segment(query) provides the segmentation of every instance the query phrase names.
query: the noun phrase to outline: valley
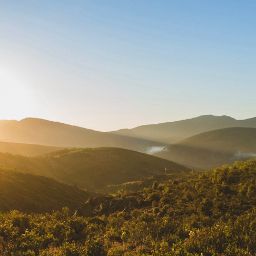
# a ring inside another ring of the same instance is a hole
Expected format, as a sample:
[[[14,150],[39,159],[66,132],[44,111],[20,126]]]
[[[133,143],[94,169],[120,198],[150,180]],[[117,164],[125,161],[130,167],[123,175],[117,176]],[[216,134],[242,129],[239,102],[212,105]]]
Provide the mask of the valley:
[[[35,255],[42,256],[57,255],[116,256],[145,255],[182,256],[198,255],[198,252],[208,255],[245,255],[253,256],[255,252],[254,243],[256,242],[252,227],[256,209],[256,163],[255,159],[256,145],[256,129],[253,122],[246,121],[246,126],[250,123],[252,127],[228,127],[200,132],[193,119],[194,125],[184,138],[175,143],[155,137],[123,135],[99,132],[45,120],[26,119],[21,121],[1,122],[0,163],[0,209],[1,213],[0,238],[0,253],[5,256],[12,252],[16,255]],[[209,120],[205,116],[199,119],[198,126],[202,125],[202,120]],[[178,135],[169,131],[168,138]],[[214,128],[222,126],[216,116],[217,123]]]

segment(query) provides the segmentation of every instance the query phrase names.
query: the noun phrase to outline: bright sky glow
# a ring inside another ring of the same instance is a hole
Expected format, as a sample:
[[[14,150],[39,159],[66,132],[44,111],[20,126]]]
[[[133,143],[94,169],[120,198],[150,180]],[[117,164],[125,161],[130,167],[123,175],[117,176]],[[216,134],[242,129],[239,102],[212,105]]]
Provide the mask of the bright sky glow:
[[[23,112],[31,113],[31,106],[34,106],[34,101],[32,93],[32,90],[29,89],[25,82],[12,71],[7,70],[4,68],[0,68],[0,83],[1,87],[0,100],[0,115],[2,119],[9,119],[20,118],[19,113],[20,108]]]
[[[256,116],[255,98],[256,92],[256,36],[254,32],[256,25],[256,2],[252,0],[218,0],[214,1],[196,0],[157,1],[153,0],[97,0],[75,1],[69,0],[57,1],[11,0],[0,2],[0,119],[19,119],[32,116],[65,122],[99,130],[111,130],[144,124],[176,120],[206,114],[229,115],[240,118]]]

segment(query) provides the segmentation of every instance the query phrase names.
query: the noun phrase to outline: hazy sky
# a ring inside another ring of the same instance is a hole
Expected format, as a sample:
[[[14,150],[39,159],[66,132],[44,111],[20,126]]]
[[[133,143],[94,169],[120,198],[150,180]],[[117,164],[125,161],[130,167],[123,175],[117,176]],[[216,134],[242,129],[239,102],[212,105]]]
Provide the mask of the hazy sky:
[[[87,0],[0,0],[0,119],[19,119],[29,116],[38,117],[61,121],[99,130],[110,130],[142,124],[176,120],[203,114],[225,114],[240,118],[256,116],[256,14],[256,0],[216,0],[212,1],[200,0]]]

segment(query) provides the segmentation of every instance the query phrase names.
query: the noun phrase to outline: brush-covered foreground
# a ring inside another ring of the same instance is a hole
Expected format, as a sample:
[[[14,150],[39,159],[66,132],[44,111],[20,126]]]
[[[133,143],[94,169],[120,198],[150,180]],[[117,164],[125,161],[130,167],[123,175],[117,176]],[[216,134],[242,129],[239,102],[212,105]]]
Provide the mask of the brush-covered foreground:
[[[39,255],[43,256],[58,255],[77,256],[81,255],[90,256],[140,256],[144,255],[183,256],[235,256],[251,256],[256,255],[256,161],[248,161],[221,168],[209,173],[193,174],[178,178],[172,178],[165,182],[154,182],[152,186],[144,188],[138,192],[128,193],[121,191],[112,196],[91,199],[75,214],[67,209],[49,214],[26,214],[15,211],[0,215],[0,247],[1,255]],[[87,211],[86,218],[83,211]]]

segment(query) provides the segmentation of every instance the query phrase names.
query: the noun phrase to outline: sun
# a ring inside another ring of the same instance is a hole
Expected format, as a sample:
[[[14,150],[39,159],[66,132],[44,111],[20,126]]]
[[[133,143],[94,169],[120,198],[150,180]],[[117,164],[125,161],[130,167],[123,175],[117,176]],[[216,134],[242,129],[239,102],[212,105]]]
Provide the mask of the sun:
[[[12,72],[9,70],[0,67],[0,118],[9,117],[7,116],[14,117],[19,116],[22,112],[26,113],[32,107],[31,104],[33,100],[31,93],[28,86],[24,81],[24,80],[19,77],[16,72]]]

